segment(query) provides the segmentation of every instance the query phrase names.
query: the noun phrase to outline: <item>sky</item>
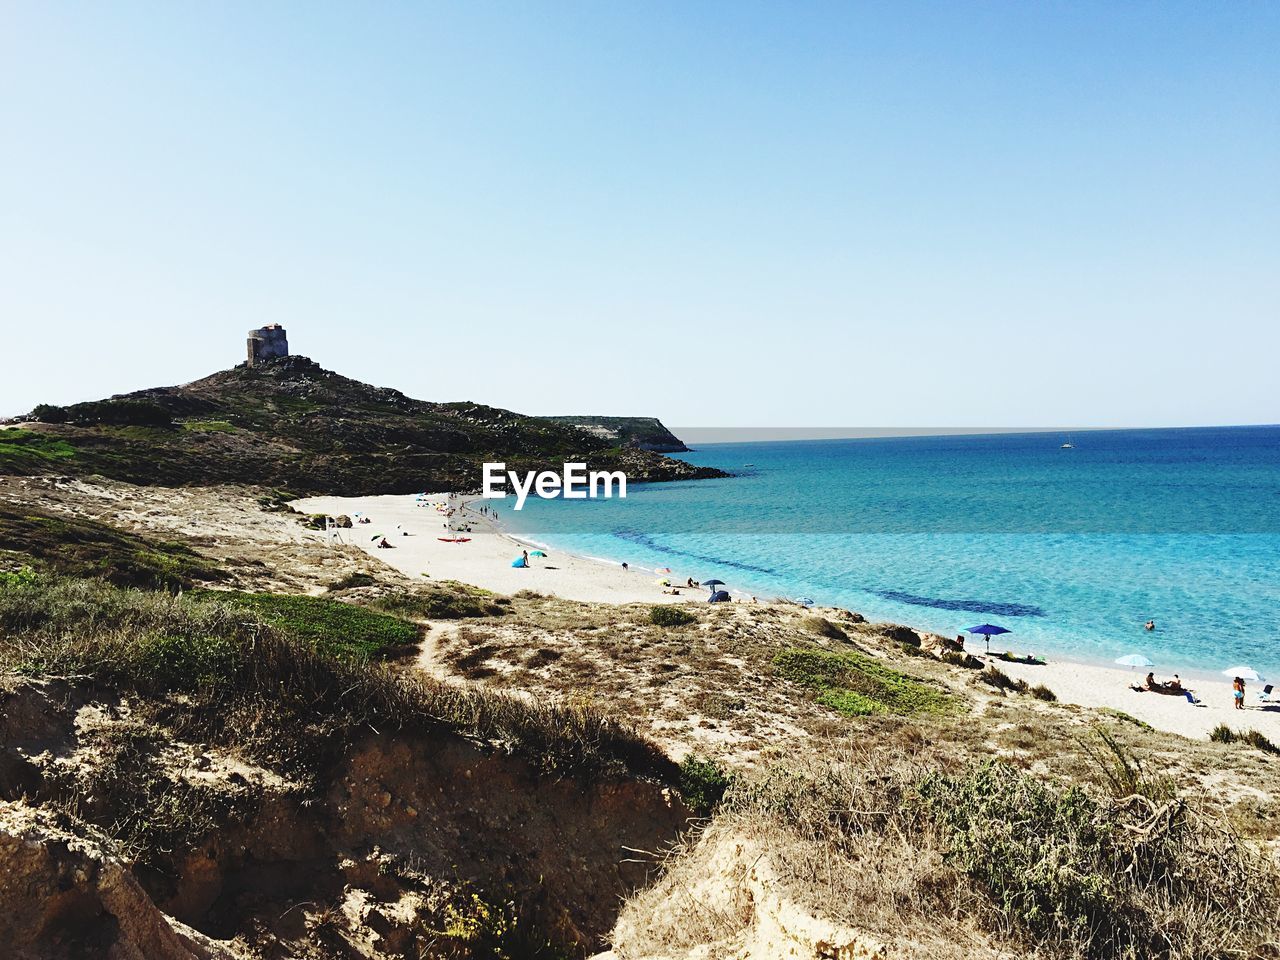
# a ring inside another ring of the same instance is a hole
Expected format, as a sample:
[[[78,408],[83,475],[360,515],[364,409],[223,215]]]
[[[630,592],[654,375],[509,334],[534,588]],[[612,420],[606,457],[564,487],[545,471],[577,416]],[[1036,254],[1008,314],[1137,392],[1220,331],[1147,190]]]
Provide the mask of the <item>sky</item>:
[[[242,360],[247,329],[275,321],[287,327],[292,349],[346,375],[433,400],[472,400],[529,412],[660,416],[667,424],[723,427],[1142,426],[1280,422],[1280,4],[1260,2],[880,3],[602,2],[302,4],[0,3],[0,415],[194,379]]]

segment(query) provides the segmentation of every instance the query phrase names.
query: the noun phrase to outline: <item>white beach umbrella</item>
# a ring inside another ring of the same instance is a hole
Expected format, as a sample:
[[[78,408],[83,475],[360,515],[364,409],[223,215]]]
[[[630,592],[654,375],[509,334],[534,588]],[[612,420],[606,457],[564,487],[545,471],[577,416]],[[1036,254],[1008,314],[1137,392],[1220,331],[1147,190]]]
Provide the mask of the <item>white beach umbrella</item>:
[[[1262,682],[1266,679],[1250,666],[1239,665],[1222,670],[1222,675],[1233,677],[1238,677],[1248,682]]]
[[[1131,654],[1118,658],[1114,662],[1119,665],[1126,665],[1132,667],[1149,667],[1154,666],[1154,662],[1145,656],[1140,654]]]

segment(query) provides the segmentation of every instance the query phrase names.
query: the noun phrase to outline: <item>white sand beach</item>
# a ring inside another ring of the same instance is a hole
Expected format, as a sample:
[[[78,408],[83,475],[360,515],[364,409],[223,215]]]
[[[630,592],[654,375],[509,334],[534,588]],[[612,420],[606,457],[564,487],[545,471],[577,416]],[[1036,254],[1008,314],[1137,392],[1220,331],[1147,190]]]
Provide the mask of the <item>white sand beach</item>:
[[[428,496],[320,497],[294,501],[293,508],[309,513],[370,517],[371,522],[335,532],[344,543],[352,544],[409,576],[458,581],[509,595],[525,588],[571,600],[604,603],[650,602],[655,603],[706,602],[707,590],[680,588],[680,596],[664,594],[655,572],[550,550],[548,558],[531,557],[529,569],[513,568],[510,563],[525,549],[536,549],[515,539],[477,511],[481,501],[457,497],[454,502],[465,507],[458,517],[472,528],[467,543],[445,542],[438,538],[449,535],[441,508],[448,495]],[[1199,675],[1181,678],[1200,702],[1192,704],[1185,697],[1130,690],[1130,684],[1141,684],[1147,671],[1051,659],[1047,665],[1029,665],[990,660],[1009,676],[1049,687],[1062,703],[1116,710],[1159,729],[1202,740],[1222,722],[1238,732],[1253,728],[1280,743],[1280,702],[1269,706],[1257,702],[1258,684],[1249,685],[1244,711],[1234,709],[1230,678]],[[673,584],[682,584],[690,574],[674,566],[669,577]],[[375,541],[384,536],[394,547],[380,550]],[[735,600],[750,598],[727,585]],[[1170,679],[1157,669],[1157,680]],[[982,646],[970,643],[976,653]]]
[[[650,602],[705,602],[708,590],[682,587],[690,575],[674,569],[668,577],[680,594],[664,594],[655,572],[635,566],[626,571],[618,564],[548,550],[548,557],[531,557],[529,568],[515,568],[510,564],[525,550],[540,549],[512,537],[478,512],[478,498],[454,498],[464,512],[454,518],[472,529],[457,536],[469,538],[469,543],[445,542],[439,538],[455,536],[446,529],[446,516],[437,509],[445,504],[447,495],[439,494],[419,499],[414,496],[320,497],[294,501],[293,508],[308,513],[369,517],[372,522],[335,531],[344,543],[353,544],[408,576],[458,581],[505,594],[527,589],[569,600],[611,603]],[[384,536],[393,548],[378,548],[374,533]]]
[[[1272,705],[1260,704],[1256,695],[1261,688],[1257,683],[1248,685],[1244,711],[1234,709],[1230,678],[1183,674],[1182,685],[1191,690],[1198,702],[1194,704],[1182,696],[1130,690],[1130,684],[1143,684],[1147,671],[1050,659],[1043,667],[991,660],[1010,677],[1049,687],[1061,701],[1089,707],[1119,710],[1156,728],[1203,740],[1217,725],[1225,723],[1236,732],[1254,728],[1276,742],[1280,742],[1280,698]],[[1156,668],[1156,680],[1167,681],[1171,675]]]

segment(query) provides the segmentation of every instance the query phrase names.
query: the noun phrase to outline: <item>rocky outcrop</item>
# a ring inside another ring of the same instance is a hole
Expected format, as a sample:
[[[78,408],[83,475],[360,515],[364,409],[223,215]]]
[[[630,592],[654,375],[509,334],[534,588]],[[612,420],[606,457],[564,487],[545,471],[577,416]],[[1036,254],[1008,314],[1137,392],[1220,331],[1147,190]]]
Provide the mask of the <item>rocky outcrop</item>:
[[[689,813],[677,795],[660,783],[632,777],[548,776],[518,756],[445,730],[386,730],[350,743],[330,764],[316,767],[317,783],[307,787],[213,745],[187,742],[165,730],[138,741],[128,769],[104,780],[110,747],[142,730],[130,702],[84,683],[18,682],[0,691],[0,943],[3,960],[220,960],[233,955],[224,942],[240,936],[260,955],[388,960],[417,955],[415,944],[451,929],[461,958],[473,927],[497,931],[516,925],[574,952],[600,949],[616,919],[620,903],[654,878],[654,858],[634,853],[667,849],[686,828]],[[144,809],[135,782],[141,767],[160,796],[180,796],[217,812],[216,821],[179,835],[173,811],[148,811],[147,820],[174,828],[164,845],[132,860],[117,856],[95,830],[136,820]],[[77,793],[76,783],[103,784],[93,793]]]
[[[671,453],[688,452],[688,447],[656,418],[638,417],[614,417],[594,415],[579,416],[556,416],[543,418],[556,423],[575,427],[591,434],[624,446],[659,453]]]
[[[111,960],[233,960],[240,955],[229,947],[203,936],[160,912],[125,865],[109,853],[99,841],[74,833],[59,822],[58,815],[16,802],[0,802],[0,931],[5,956],[18,960],[70,960],[98,956]]]

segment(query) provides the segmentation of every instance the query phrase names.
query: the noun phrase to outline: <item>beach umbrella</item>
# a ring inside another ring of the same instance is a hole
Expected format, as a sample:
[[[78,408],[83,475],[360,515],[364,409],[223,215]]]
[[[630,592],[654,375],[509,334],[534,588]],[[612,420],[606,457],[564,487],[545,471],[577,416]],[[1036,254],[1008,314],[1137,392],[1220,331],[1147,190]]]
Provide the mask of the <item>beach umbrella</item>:
[[[546,553],[540,550],[535,550],[530,553],[530,556],[535,557],[546,557],[547,555]]]
[[[702,585],[707,587],[715,592],[714,587],[724,585],[724,581],[716,579],[702,581]]]
[[[670,580],[667,578],[659,578],[654,581],[655,585],[666,586],[670,586]]]
[[[654,572],[660,574],[669,574],[673,571],[668,567],[659,567],[661,568],[656,568]]]
[[[811,607],[815,605],[815,601],[807,597],[798,597],[794,602],[806,608]]]
[[[1265,678],[1252,668],[1244,665],[1233,666],[1222,671],[1223,675],[1233,677],[1238,677],[1248,682],[1264,682]]]
[[[1137,667],[1153,667],[1155,663],[1145,656],[1140,654],[1131,654],[1118,658],[1114,662],[1119,665],[1127,665],[1132,668]]]
[[[995,625],[989,624],[984,624],[968,628],[964,631],[971,634],[976,634],[983,635],[986,642],[986,649],[989,654],[989,645],[991,636],[993,636],[1010,633],[1011,631],[1005,628]]]
[[[380,539],[383,535],[379,533],[380,534],[374,534],[371,538],[371,542]]]

